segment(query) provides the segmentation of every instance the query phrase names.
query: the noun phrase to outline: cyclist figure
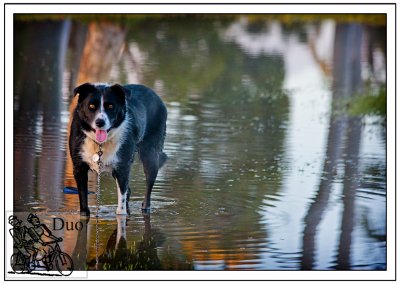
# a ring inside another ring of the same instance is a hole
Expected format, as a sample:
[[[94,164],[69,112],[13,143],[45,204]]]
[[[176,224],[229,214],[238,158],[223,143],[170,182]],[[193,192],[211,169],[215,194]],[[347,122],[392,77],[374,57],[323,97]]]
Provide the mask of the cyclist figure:
[[[49,229],[45,224],[41,224],[39,219],[36,215],[31,213],[26,220],[34,226],[28,229],[29,234],[34,241],[34,246],[36,249],[36,254],[35,259],[41,261],[48,267],[52,269],[51,261],[49,258],[50,253],[54,248],[46,242],[55,241],[62,241],[62,238],[58,238],[52,235],[52,233]]]
[[[29,249],[33,249],[30,247],[30,243],[26,240],[28,230],[26,226],[21,226],[23,220],[19,220],[16,215],[11,215],[8,219],[8,223],[14,227],[10,229],[9,232],[13,238],[14,242],[14,246],[25,258],[25,265],[29,270],[29,265],[31,257],[31,253],[27,250]]]

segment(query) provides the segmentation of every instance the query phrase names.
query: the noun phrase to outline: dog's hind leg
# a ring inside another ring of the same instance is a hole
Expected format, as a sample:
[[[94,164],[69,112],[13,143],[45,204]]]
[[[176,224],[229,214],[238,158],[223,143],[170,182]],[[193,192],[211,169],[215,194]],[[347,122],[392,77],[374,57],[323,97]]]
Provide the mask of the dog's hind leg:
[[[129,186],[128,187],[126,201],[127,214],[130,215],[131,212],[130,211],[129,202],[131,194],[131,190]]]
[[[163,152],[162,153],[166,131],[166,126],[165,122],[166,118],[166,110],[165,110],[164,117],[160,117],[165,120],[160,122],[159,128],[155,128],[149,135],[145,136],[143,140],[139,145],[139,151],[140,158],[143,164],[143,167],[146,178],[146,184],[147,186],[145,195],[144,200],[142,204],[142,211],[149,211],[151,202],[151,195],[154,184],[159,170],[166,161],[168,156]]]
[[[164,152],[160,152],[159,155],[159,169],[164,165],[168,158],[168,157]]]
[[[146,191],[143,203],[142,204],[142,211],[146,211],[150,210],[151,196],[152,190],[158,173],[159,165],[159,153],[154,148],[150,149],[141,149],[140,153],[140,157],[143,164],[143,167],[146,179]]]

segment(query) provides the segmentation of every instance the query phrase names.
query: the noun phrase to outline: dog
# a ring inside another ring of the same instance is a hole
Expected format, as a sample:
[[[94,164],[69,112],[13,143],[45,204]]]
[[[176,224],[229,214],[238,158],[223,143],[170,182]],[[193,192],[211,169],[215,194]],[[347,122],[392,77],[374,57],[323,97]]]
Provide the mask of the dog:
[[[99,172],[98,158],[99,144],[102,148],[102,153],[100,157],[102,163],[101,171],[111,172],[117,184],[118,202],[116,214],[121,215],[129,215],[129,200],[131,192],[129,185],[129,174],[137,151],[143,164],[147,188],[142,206],[142,211],[150,211],[151,193],[159,170],[167,160],[167,156],[163,151],[164,142],[166,133],[167,108],[158,95],[149,88],[142,85],[128,84],[130,85],[85,83],[76,87],[73,92],[74,96],[78,96],[78,101],[72,116],[72,120],[70,128],[69,148],[73,166],[73,173],[77,184],[80,204],[80,213],[84,216],[90,216],[90,211],[88,205],[88,170]]]

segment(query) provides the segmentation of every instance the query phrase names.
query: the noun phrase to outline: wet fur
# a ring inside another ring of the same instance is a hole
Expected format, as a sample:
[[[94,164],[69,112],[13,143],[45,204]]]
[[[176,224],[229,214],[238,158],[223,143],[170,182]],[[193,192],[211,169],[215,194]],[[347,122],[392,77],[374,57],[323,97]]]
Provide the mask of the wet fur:
[[[98,113],[89,110],[88,105],[92,102],[111,102],[114,106],[113,111],[107,112],[107,117],[110,121],[111,127],[108,133],[107,138],[102,147],[103,151],[102,161],[104,165],[103,170],[111,172],[117,184],[118,196],[118,203],[117,214],[129,214],[129,199],[131,191],[129,187],[129,174],[136,153],[138,153],[142,162],[146,178],[146,193],[142,206],[142,210],[149,210],[152,189],[159,170],[167,159],[166,153],[162,153],[166,131],[167,110],[160,98],[150,89],[141,85],[114,85],[86,83],[75,88],[74,94],[79,96],[77,106],[73,114],[70,133],[69,144],[70,152],[73,163],[74,175],[78,187],[81,215],[90,215],[87,196],[88,192],[88,170],[98,171],[98,165],[92,161],[93,155],[98,152],[98,148],[93,129],[93,121]]]

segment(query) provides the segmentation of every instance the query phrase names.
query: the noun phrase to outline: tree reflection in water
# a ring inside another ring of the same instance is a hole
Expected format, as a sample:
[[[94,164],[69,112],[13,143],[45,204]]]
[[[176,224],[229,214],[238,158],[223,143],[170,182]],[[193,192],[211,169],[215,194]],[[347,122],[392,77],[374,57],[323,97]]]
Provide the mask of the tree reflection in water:
[[[336,28],[333,65],[333,93],[332,106],[325,162],[318,191],[312,202],[304,219],[305,226],[303,234],[303,250],[301,258],[301,268],[307,270],[313,269],[316,265],[315,261],[317,228],[321,222],[329,204],[332,187],[340,167],[344,167],[344,173],[342,195],[343,208],[338,249],[335,263],[332,264],[334,269],[343,270],[352,269],[350,258],[351,254],[352,236],[354,225],[354,207],[356,191],[359,185],[360,176],[358,163],[359,159],[361,132],[362,126],[360,117],[353,117],[341,114],[343,110],[343,103],[348,102],[349,98],[361,93],[362,89],[361,71],[362,53],[366,47],[362,45],[363,37],[367,37],[367,31],[360,24],[338,24]]]

